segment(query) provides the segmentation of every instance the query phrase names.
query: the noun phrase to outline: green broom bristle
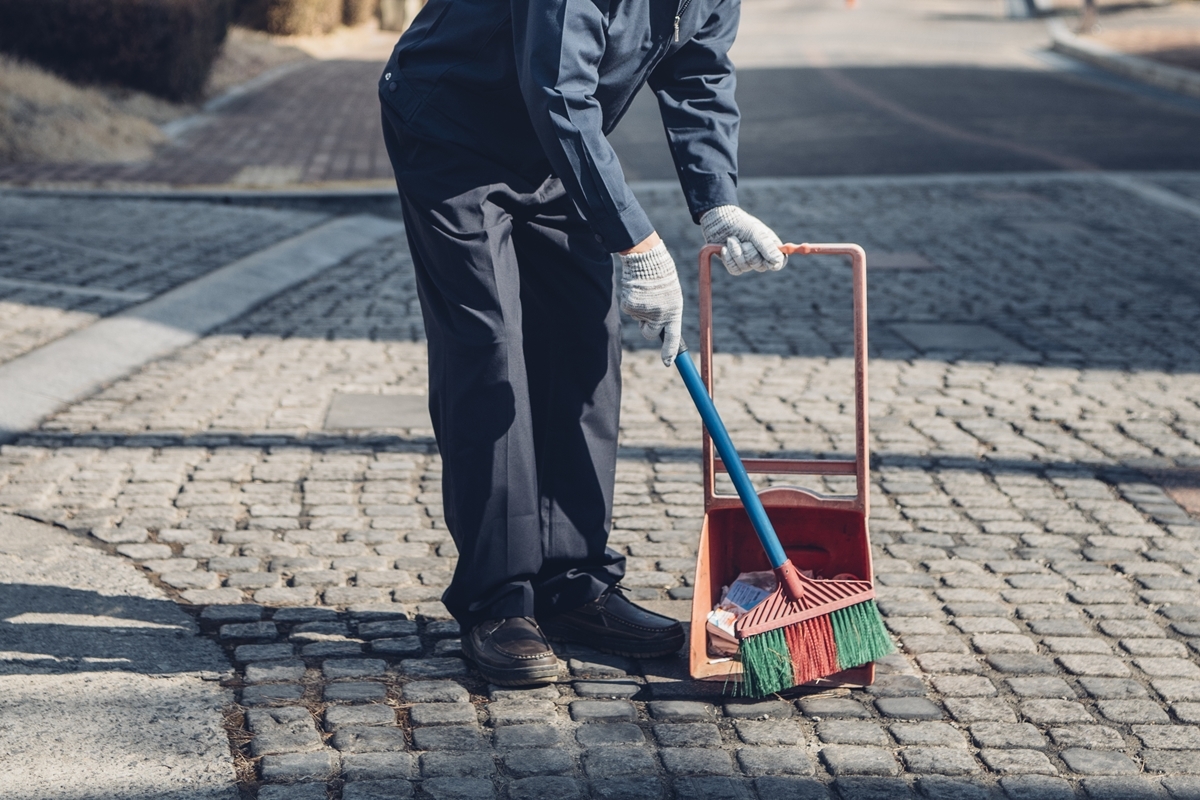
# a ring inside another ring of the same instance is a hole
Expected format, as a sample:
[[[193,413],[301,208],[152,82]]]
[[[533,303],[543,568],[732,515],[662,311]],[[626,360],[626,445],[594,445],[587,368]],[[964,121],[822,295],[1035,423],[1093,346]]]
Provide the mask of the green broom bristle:
[[[870,600],[832,612],[831,619],[836,647],[838,664],[841,669],[847,669],[868,663],[894,652],[894,646],[874,601]]]
[[[794,672],[791,655],[782,629],[775,629],[744,638],[739,644],[739,656],[743,669],[743,677],[740,694],[753,697],[761,697],[794,686]]]
[[[825,618],[819,618],[771,630],[745,638],[739,644],[739,656],[743,670],[743,678],[739,694],[758,697],[778,692],[801,683],[865,664],[894,652],[894,645],[874,601],[869,600],[833,612]],[[823,656],[822,651],[831,644],[835,653]],[[832,642],[828,642],[828,629],[832,627]]]

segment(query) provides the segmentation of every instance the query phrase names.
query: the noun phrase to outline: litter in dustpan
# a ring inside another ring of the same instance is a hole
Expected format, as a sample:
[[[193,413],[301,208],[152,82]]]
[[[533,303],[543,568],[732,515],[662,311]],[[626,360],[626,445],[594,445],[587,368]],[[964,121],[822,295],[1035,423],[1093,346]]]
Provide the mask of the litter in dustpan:
[[[854,460],[739,459],[712,404],[711,258],[720,248],[706,247],[700,257],[700,373],[685,355],[679,368],[705,422],[703,445],[705,511],[694,584],[692,632],[706,632],[709,615],[722,598],[722,591],[743,573],[770,570],[778,577],[779,586],[764,600],[736,618],[732,626],[740,647],[737,658],[729,658],[727,643],[709,652],[713,636],[693,635],[690,651],[693,678],[742,682],[737,692],[757,696],[814,681],[824,685],[867,685],[875,679],[872,661],[894,650],[875,605],[867,521],[869,484],[867,471],[865,255],[857,245],[787,245],[785,252],[849,255],[852,261],[854,284],[856,451]],[[776,486],[756,495],[745,473],[855,476],[855,496],[826,496],[798,488]],[[716,493],[715,475],[728,471],[740,496]],[[721,460],[714,457],[714,447],[721,452]]]

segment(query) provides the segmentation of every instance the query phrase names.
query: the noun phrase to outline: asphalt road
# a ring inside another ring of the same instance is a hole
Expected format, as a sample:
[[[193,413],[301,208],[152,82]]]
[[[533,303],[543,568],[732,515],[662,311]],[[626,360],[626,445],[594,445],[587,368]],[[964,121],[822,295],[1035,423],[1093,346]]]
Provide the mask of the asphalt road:
[[[1030,45],[1042,22],[993,20],[992,26],[969,31],[980,40],[978,64],[960,52],[939,59],[939,42],[914,42],[908,52],[896,51],[893,64],[876,49],[868,59],[843,49],[830,55],[801,40],[789,65],[739,67],[738,99],[743,112],[740,152],[742,177],[768,177],[997,172],[1064,169],[1147,170],[1200,170],[1200,102],[1148,88],[1039,52],[1045,45]],[[611,138],[630,180],[670,179],[675,176],[653,96],[644,91]],[[829,6],[809,10],[788,2],[793,18],[773,8],[781,26],[802,25],[806,14],[848,28],[870,47],[870,36],[883,37],[887,19],[836,17]],[[962,21],[927,15],[905,19],[922,32],[946,27],[949,41]],[[1016,31],[1024,38],[1007,50],[1018,55],[997,55],[1000,43]],[[749,4],[747,15],[752,26],[766,11]],[[931,58],[914,58],[911,50],[926,48]]]

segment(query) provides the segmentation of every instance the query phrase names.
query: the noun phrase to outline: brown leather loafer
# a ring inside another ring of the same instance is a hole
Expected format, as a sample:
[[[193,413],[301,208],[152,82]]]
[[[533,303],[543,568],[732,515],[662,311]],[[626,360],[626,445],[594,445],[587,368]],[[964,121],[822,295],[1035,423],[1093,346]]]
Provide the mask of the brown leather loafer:
[[[461,641],[464,655],[488,681],[497,685],[516,686],[554,683],[557,679],[559,662],[533,618],[512,617],[485,621],[475,626]]]
[[[541,622],[542,629],[551,640],[583,643],[603,652],[632,657],[653,657],[673,654],[681,648],[685,638],[680,622],[641,608],[624,596],[618,588],[613,587],[593,601],[581,607]]]

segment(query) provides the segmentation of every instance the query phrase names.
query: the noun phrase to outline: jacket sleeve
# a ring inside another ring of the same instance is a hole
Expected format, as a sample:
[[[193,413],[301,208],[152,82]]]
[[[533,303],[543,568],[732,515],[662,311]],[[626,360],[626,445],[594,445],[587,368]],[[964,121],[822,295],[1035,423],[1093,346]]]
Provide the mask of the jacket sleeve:
[[[695,36],[660,64],[650,76],[649,85],[655,93],[680,182],[694,221],[705,211],[719,205],[737,205],[737,153],[740,113],[735,101],[735,70],[727,53],[736,36],[740,14],[740,1],[721,3]]]
[[[599,82],[598,69],[605,47],[605,16],[592,0],[511,0],[518,81],[536,133],[553,169],[595,233],[596,238],[610,253],[628,249],[648,237],[655,230],[627,184],[616,154],[602,132],[603,113],[594,95]]]

